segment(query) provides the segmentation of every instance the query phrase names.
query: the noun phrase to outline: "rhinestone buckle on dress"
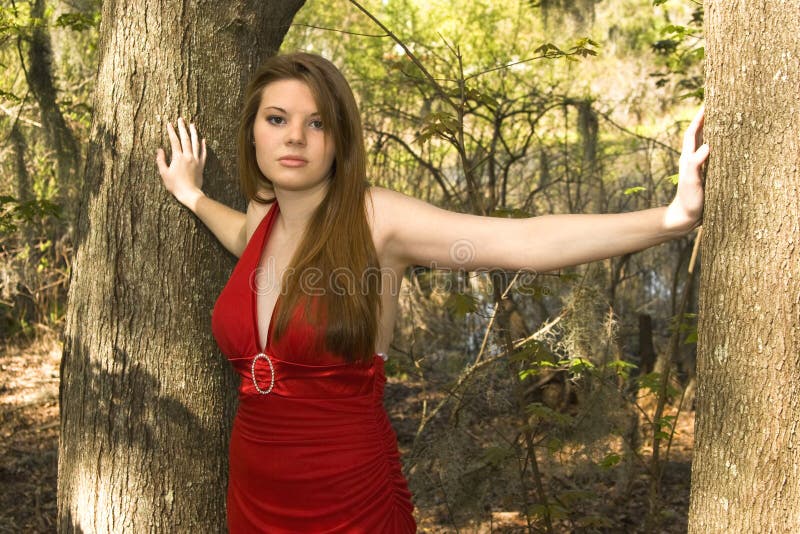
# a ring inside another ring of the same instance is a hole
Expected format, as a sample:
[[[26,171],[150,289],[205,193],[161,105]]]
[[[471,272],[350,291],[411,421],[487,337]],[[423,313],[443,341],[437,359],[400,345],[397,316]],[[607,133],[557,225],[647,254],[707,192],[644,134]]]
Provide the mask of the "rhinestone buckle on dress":
[[[258,393],[264,395],[269,394],[273,389],[275,381],[275,371],[273,363],[269,357],[269,356],[264,353],[260,353],[253,357],[253,361],[251,367],[251,377],[255,388]],[[269,387],[265,390],[260,389],[256,378],[255,369],[256,364],[259,359],[265,359],[269,366],[271,375]]]

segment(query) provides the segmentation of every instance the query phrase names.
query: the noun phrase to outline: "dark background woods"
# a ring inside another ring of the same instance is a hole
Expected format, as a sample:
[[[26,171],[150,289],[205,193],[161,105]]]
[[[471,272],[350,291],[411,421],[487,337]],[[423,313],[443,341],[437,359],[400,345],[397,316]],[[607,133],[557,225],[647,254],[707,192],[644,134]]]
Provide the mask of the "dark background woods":
[[[232,5],[209,20],[202,3],[169,13],[143,3],[17,3],[3,6],[3,143],[2,325],[4,340],[3,449],[4,517],[11,529],[110,531],[142,524],[219,526],[224,517],[225,449],[232,387],[205,320],[233,261],[198,222],[162,191],[153,160],[156,146],[165,146],[164,124],[179,114],[193,117],[207,137],[214,156],[205,177],[209,195],[243,209],[234,181],[233,131],[242,83],[263,54],[300,48],[322,53],[339,64],[357,92],[368,137],[371,181],[452,209],[505,217],[576,212],[614,212],[663,205],[672,198],[681,132],[703,96],[703,10],[692,1],[474,2],[368,2],[363,6],[384,28],[350,2],[321,0],[304,6],[287,2]],[[421,268],[406,273],[386,401],[398,434],[422,529],[433,531],[686,531],[694,410],[697,276],[692,284],[688,269],[696,235],[646,251],[557,273],[447,273]],[[55,508],[55,440],[61,431],[59,506]],[[55,428],[57,371],[61,361],[62,423]],[[716,285],[714,291],[727,294],[738,290]]]

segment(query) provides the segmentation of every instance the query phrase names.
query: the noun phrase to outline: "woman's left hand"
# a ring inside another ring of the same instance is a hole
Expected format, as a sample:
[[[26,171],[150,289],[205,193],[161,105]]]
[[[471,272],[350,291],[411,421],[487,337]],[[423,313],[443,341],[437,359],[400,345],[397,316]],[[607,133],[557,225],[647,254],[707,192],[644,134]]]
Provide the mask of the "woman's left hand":
[[[704,108],[701,107],[684,134],[682,151],[679,162],[679,176],[677,194],[668,208],[665,224],[671,229],[690,231],[702,223],[702,219],[704,200],[704,182],[702,174],[702,166],[709,154],[709,146],[703,142]]]

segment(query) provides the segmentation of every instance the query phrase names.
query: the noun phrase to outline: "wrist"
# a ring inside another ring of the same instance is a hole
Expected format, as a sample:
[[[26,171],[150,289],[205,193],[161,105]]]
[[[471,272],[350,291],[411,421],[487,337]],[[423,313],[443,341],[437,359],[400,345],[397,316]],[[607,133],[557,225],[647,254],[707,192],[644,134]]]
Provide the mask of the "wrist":
[[[701,217],[693,217],[689,214],[673,201],[670,205],[665,208],[662,223],[666,233],[679,237],[687,234],[700,225],[701,221]]]
[[[196,211],[197,204],[201,198],[206,197],[202,190],[195,188],[196,189],[191,189],[181,193],[180,195],[175,195],[178,202],[185,206],[193,212],[197,212]]]

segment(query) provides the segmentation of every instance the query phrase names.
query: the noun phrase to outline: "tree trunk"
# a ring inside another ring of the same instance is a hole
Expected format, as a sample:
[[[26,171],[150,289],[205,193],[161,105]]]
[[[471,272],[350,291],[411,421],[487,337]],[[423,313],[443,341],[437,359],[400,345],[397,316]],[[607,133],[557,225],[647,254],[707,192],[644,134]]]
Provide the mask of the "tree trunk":
[[[702,251],[704,257],[700,293],[696,442],[693,466],[689,533],[797,532],[800,528],[800,380],[800,229],[800,205],[798,163],[800,159],[800,92],[797,81],[800,77],[800,11],[792,2],[711,0],[706,2],[707,70],[707,140],[711,148]]]
[[[225,530],[225,495],[227,479],[227,443],[235,396],[234,375],[218,352],[210,331],[210,310],[234,262],[207,230],[163,189],[155,165],[155,148],[169,146],[164,126],[182,114],[197,123],[209,147],[205,189],[213,198],[242,207],[235,176],[235,134],[244,85],[261,60],[276,51],[302,0],[160,3],[152,0],[108,0],[103,7],[93,125],[85,169],[84,188],[76,226],[76,248],[70,288],[61,375],[61,428],[59,449],[58,518],[60,532],[213,532]]]
[[[76,139],[66,122],[57,101],[57,93],[53,70],[53,57],[49,29],[46,22],[33,25],[29,46],[29,62],[26,78],[29,86],[39,106],[46,145],[52,152],[57,164],[56,169],[57,182],[60,193],[59,200],[68,215],[71,206],[64,206],[68,198],[64,193],[72,188],[80,158],[80,153]],[[33,0],[31,4],[31,18],[41,19],[45,17],[45,0]]]

